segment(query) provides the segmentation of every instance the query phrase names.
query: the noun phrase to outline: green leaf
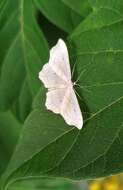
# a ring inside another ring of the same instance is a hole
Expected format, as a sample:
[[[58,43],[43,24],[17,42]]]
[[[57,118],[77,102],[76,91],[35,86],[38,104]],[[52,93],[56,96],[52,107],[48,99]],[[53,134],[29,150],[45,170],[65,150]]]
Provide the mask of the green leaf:
[[[108,1],[97,1],[92,0],[94,11],[98,9],[98,15],[102,14],[102,9],[104,8],[102,19],[107,18],[101,24],[101,16],[99,19],[95,18],[95,22],[92,22],[89,15],[85,21],[78,27],[68,39],[69,52],[72,63],[76,62],[74,81],[78,80],[79,85],[76,89],[80,95],[81,99],[79,101],[84,119],[84,127],[80,131],[73,127],[68,126],[60,116],[51,112],[47,111],[44,105],[45,99],[45,89],[40,91],[36,98],[33,106],[33,110],[25,122],[22,134],[7,170],[3,177],[3,187],[7,187],[12,183],[19,179],[25,179],[31,177],[41,177],[45,176],[49,177],[64,177],[74,179],[87,179],[110,175],[123,171],[123,119],[123,67],[123,19],[121,14],[118,18],[116,13],[112,18],[112,9],[118,10],[119,11],[123,9],[122,1],[115,1],[112,0]],[[107,12],[103,6],[111,8],[111,11]],[[103,8],[100,9],[101,5]]]
[[[20,125],[16,119],[10,111],[8,112],[0,112],[0,176],[8,163],[13,152],[13,150],[16,144],[16,142],[19,136],[20,130]]]
[[[84,1],[79,0],[75,1],[76,0],[62,0],[62,1],[76,12],[82,16],[84,17],[88,15],[90,13],[91,9],[91,8],[90,4],[88,0],[82,0]]]
[[[27,79],[26,77],[20,90],[19,98],[18,96],[14,101],[13,105],[11,106],[11,110],[15,116],[19,121],[23,123],[30,112],[31,112],[32,108],[32,96],[29,86]]]
[[[30,112],[32,105],[32,98],[29,86],[27,80],[25,80],[25,82],[23,84],[21,92],[19,98],[19,112],[18,110],[19,114],[19,118],[21,121],[25,121],[26,118]]]
[[[42,33],[39,29],[36,22],[35,17],[35,9],[32,0],[28,3],[27,1],[17,0],[16,2],[7,0],[2,3],[1,4],[0,23],[2,23],[1,27],[0,36],[0,43],[1,41],[0,50],[0,63],[1,67],[0,90],[0,108],[4,110],[9,108],[13,102],[19,95],[21,88],[26,77],[32,96],[36,94],[40,86],[40,83],[38,79],[38,73],[40,69],[42,64],[47,60],[48,53],[48,49],[47,44],[44,38]]]
[[[73,33],[73,35],[79,35],[80,32],[94,29],[99,28],[101,28],[105,26],[109,26],[118,22],[121,22],[123,19],[122,10],[123,12],[123,4],[122,0],[115,1],[111,0],[110,0],[106,2],[102,0],[98,1],[93,0],[89,0],[89,2],[91,6],[93,11],[89,15],[84,21],[80,23],[79,27],[77,27]]]
[[[58,1],[59,0],[48,1],[50,0],[34,0],[37,6],[44,15],[53,23],[65,31],[69,33],[82,21],[83,17],[74,11],[63,3],[62,0]]]

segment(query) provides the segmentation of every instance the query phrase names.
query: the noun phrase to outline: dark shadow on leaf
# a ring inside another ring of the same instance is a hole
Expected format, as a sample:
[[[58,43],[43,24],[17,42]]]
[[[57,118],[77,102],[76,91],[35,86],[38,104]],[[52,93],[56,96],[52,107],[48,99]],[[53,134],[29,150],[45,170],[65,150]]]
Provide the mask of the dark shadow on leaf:
[[[64,31],[60,29],[50,22],[49,21],[48,19],[41,14],[41,12],[38,12],[37,17],[38,23],[41,29],[46,37],[47,40],[49,44],[50,48],[56,44],[59,38],[61,38],[65,40],[67,36],[67,32],[66,34]]]

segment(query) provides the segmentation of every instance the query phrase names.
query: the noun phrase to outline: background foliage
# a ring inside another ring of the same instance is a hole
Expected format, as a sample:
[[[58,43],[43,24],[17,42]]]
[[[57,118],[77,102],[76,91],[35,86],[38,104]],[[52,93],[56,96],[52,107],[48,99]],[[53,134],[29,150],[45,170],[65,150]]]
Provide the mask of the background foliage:
[[[102,177],[123,171],[123,73],[123,0],[85,0],[81,1],[67,0],[55,0],[51,1],[45,0],[32,0],[28,1],[24,0],[0,0],[0,161],[1,189],[15,188],[19,180],[24,180],[24,184],[34,185],[33,188],[37,188],[37,183],[42,183],[44,177],[61,177],[75,180],[86,179],[93,179],[98,177]],[[80,131],[67,125],[61,117],[52,113],[47,111],[44,105],[45,97],[45,90],[38,78],[38,73],[44,64],[48,61],[49,49],[57,42],[58,38],[62,38],[66,41],[69,51],[71,66],[71,70],[76,61],[76,68],[73,80],[75,81],[81,72],[84,71],[79,81],[82,88],[76,89],[82,98],[79,101],[84,119],[84,128]],[[35,178],[41,179],[35,182]]]

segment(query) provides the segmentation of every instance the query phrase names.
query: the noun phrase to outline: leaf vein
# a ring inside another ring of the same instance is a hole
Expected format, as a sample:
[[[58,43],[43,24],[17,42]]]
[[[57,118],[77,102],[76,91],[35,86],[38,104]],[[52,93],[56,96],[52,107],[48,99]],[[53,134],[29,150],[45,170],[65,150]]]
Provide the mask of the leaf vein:
[[[116,139],[117,137],[118,139],[118,136],[123,126],[121,125],[117,131],[117,132],[113,139],[112,140],[112,141],[104,152],[105,153],[103,153],[98,156],[92,161],[85,165],[76,169],[77,170],[72,171],[73,174],[74,172],[74,174],[78,172],[80,170],[88,166],[93,163],[100,158],[104,156],[106,156],[106,155],[109,151],[111,147]]]

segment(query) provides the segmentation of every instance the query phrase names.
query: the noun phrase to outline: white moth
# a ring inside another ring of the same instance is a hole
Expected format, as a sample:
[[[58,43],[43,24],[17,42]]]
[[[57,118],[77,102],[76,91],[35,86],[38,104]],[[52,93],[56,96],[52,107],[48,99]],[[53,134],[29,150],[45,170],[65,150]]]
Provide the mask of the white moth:
[[[71,73],[69,60],[68,51],[66,45],[62,39],[59,39],[57,43],[50,51],[50,55],[49,62],[44,65],[42,70],[39,73],[39,78],[44,84],[45,88],[49,89],[46,95],[46,102],[45,104],[47,109],[57,114],[61,114],[61,115],[64,119],[68,125],[72,125],[78,127],[76,128],[81,129],[83,125],[83,119],[82,115],[77,98],[73,88],[74,84],[76,84],[71,81]]]

